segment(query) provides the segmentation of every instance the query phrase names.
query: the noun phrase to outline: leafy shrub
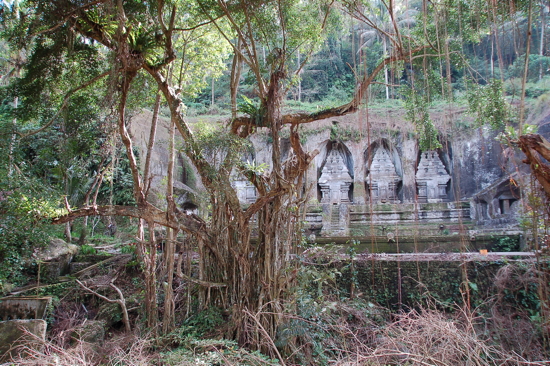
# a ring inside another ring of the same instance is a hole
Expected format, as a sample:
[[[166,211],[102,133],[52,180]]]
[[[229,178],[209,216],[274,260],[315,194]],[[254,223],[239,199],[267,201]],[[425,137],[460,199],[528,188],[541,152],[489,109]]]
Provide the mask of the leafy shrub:
[[[80,248],[80,253],[84,255],[90,255],[97,254],[97,250],[95,247],[88,245],[82,245]]]
[[[123,254],[135,254],[136,252],[136,243],[129,243],[131,244],[124,245],[120,247],[120,252]]]
[[[201,340],[192,338],[186,346],[172,351],[161,353],[162,365],[184,366],[182,365],[227,365],[260,366],[279,365],[278,360],[273,360],[257,351],[252,352],[238,346],[235,341],[222,339],[222,340],[207,339]]]
[[[0,198],[0,260],[3,264],[0,268],[0,292],[4,292],[9,287],[8,283],[21,283],[24,279],[22,271],[33,262],[33,252],[46,244],[49,240],[52,227],[48,224],[51,217],[56,216],[59,212],[53,199],[44,194],[44,190],[38,191],[28,187],[14,188],[17,184],[10,185],[6,184],[0,184],[0,190],[2,194]]]
[[[189,326],[189,331],[197,335],[201,336],[208,333],[213,331],[218,326],[224,322],[224,320],[222,316],[221,309],[214,307],[210,307],[190,317],[184,321],[184,325]]]
[[[516,237],[501,237],[503,238],[499,238],[493,246],[491,251],[498,252],[511,252],[519,250],[519,239]]]

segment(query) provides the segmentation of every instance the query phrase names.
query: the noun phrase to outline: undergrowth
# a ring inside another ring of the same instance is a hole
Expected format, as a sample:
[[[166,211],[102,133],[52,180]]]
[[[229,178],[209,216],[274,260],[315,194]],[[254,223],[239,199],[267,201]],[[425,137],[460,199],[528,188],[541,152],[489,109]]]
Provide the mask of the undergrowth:
[[[271,339],[260,331],[258,344],[246,346],[224,338],[228,310],[215,307],[191,310],[189,318],[179,320],[176,330],[162,336],[153,335],[150,329],[144,329],[137,311],[133,310],[134,332],[126,333],[107,325],[106,340],[91,344],[78,340],[77,330],[91,320],[102,316],[97,311],[104,303],[90,296],[87,303],[82,295],[76,295],[74,302],[61,304],[56,308],[55,321],[51,326],[50,342],[40,343],[40,347],[25,347],[25,357],[14,359],[3,365],[142,365],[175,366],[198,365],[364,365],[369,366],[412,365],[544,365],[548,356],[544,345],[548,335],[547,307],[539,298],[548,284],[546,266],[530,263],[510,263],[503,266],[494,279],[494,295],[475,308],[462,304],[452,304],[443,311],[434,298],[397,313],[377,304],[360,291],[360,287],[343,288],[337,280],[343,276],[354,276],[356,269],[353,264],[356,256],[353,248],[344,253],[334,246],[308,248],[288,272],[289,278],[294,275],[293,295],[281,310],[276,339]],[[128,305],[133,307],[132,277],[121,274],[116,283],[125,290]],[[265,308],[253,313],[245,310],[245,326],[253,326],[263,316]],[[179,298],[177,308],[184,308],[186,299]],[[336,260],[345,263],[336,267]],[[265,356],[274,353],[276,358]]]

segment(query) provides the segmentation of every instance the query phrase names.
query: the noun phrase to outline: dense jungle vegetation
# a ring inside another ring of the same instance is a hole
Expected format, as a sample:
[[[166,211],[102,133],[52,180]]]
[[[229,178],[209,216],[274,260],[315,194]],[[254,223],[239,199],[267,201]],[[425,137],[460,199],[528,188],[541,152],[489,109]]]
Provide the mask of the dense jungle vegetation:
[[[489,127],[501,133],[501,141],[522,152],[545,193],[539,200],[542,233],[546,230],[546,200],[550,194],[550,146],[527,120],[529,113],[545,111],[550,97],[550,58],[548,51],[549,2],[541,0],[233,0],[91,0],[3,0],[0,10],[0,261],[0,291],[5,295],[24,285],[41,281],[40,250],[56,237],[79,244],[81,254],[97,254],[93,244],[109,245],[128,255],[108,267],[98,283],[70,278],[65,282],[31,287],[38,294],[55,296],[57,301],[50,323],[51,341],[16,364],[208,365],[235,364],[488,365],[547,364],[549,345],[548,271],[539,262],[535,268],[512,264],[496,277],[498,296],[486,302],[439,303],[423,293],[416,308],[392,313],[371,298],[335,288],[343,272],[354,282],[354,265],[325,266],[325,254],[302,258],[301,213],[308,198],[303,194],[304,174],[317,151],[303,151],[302,125],[371,108],[405,109],[408,123],[414,124],[420,150],[440,149],[439,132],[429,117],[438,105],[467,108],[475,121],[463,128]],[[196,175],[201,214],[179,204],[174,188],[177,150],[183,152]],[[169,117],[168,165],[162,195],[152,195],[151,152],[156,141],[159,116]],[[109,342],[96,346],[72,341],[70,331],[91,316],[84,303],[110,316]],[[269,134],[272,151],[270,167],[243,160],[249,150],[249,137],[261,132]],[[138,142],[127,130],[132,117],[144,109],[153,111],[148,140]],[[230,181],[237,173],[246,178],[259,192],[255,202],[243,208]],[[280,145],[284,129],[290,144],[290,159],[283,160]],[[475,283],[456,284],[466,293],[479,291]],[[137,143],[147,145],[146,154],[137,155]],[[189,123],[189,117],[205,116],[201,124]]]

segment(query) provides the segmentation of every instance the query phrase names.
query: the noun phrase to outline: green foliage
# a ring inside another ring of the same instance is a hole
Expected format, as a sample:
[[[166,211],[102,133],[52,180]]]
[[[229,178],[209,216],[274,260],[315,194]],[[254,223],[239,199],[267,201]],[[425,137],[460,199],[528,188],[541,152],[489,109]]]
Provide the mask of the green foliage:
[[[18,283],[24,280],[22,276],[22,270],[34,261],[32,254],[46,244],[49,240],[52,229],[49,220],[61,214],[63,210],[57,209],[57,201],[54,196],[54,192],[38,183],[28,180],[22,180],[17,175],[10,177],[3,176],[0,170],[0,210],[0,262],[4,264],[0,269],[0,291],[4,290],[8,283]]]
[[[330,139],[333,140],[348,141],[359,142],[362,137],[363,137],[360,131],[352,127],[343,127],[338,124],[332,124],[330,132]]]
[[[123,254],[135,254],[136,252],[136,243],[129,243],[131,244],[124,245],[120,247],[120,252]]]
[[[421,151],[425,151],[434,150],[442,147],[442,146],[438,139],[438,132],[430,117],[428,109],[430,104],[426,94],[422,95],[413,89],[403,86],[402,91],[405,97],[406,119],[415,125],[419,140],[419,147]]]
[[[262,106],[261,102],[256,103],[244,95],[241,95],[241,100],[238,104],[237,111],[246,114],[253,119],[257,127],[268,127],[263,123],[265,123],[266,111],[264,107]]]
[[[495,139],[496,140],[503,144],[508,144],[517,141],[519,137],[518,134],[519,127],[517,130],[513,126],[507,125],[509,126],[505,126],[503,131],[499,133]],[[538,126],[529,124],[523,124],[521,134],[529,134],[536,133]]]
[[[83,255],[90,255],[97,254],[97,250],[95,247],[88,245],[85,244],[80,247],[80,254]]]
[[[253,174],[258,174],[260,175],[267,171],[269,167],[266,163],[263,163],[259,164],[254,161],[251,162],[247,160],[244,164],[244,169],[247,171],[255,173]]]
[[[497,240],[495,244],[493,244],[491,251],[498,252],[509,252],[518,251],[519,249],[519,238],[517,237],[502,237]]]
[[[216,332],[216,328],[221,325],[224,321],[222,314],[222,309],[215,307],[210,307],[197,313],[188,318],[184,321],[183,325],[187,327],[187,334],[193,334],[197,336],[202,336],[212,332]]]
[[[42,287],[38,289],[37,296],[51,296],[60,299],[66,297],[67,293],[75,289],[80,288],[75,281],[69,281],[65,282],[61,282]]]
[[[271,359],[257,351],[249,351],[241,347],[234,341],[222,339],[198,339],[194,337],[186,337],[186,341],[177,349],[161,353],[161,361],[163,365],[171,366],[190,365],[203,365],[207,366],[224,365],[261,366],[271,366],[280,364],[278,360]]]
[[[546,76],[550,67],[550,57],[531,54],[529,57],[529,61],[527,79],[528,82],[534,82],[538,81],[542,70],[542,76]],[[521,57],[517,57],[514,62],[507,70],[507,78],[523,78],[524,69],[525,65],[525,57],[523,56]],[[538,95],[530,95],[535,97]]]
[[[482,86],[478,84],[470,83],[468,90],[467,97],[470,113],[476,116],[476,121],[479,126],[487,124],[494,130],[499,131],[503,129],[510,119],[510,114],[509,107],[504,97],[503,89],[503,85],[500,79],[492,79],[489,84]]]
[[[198,122],[195,126],[195,144],[184,145],[184,151],[206,158],[210,164],[211,170],[207,172],[209,179],[215,182],[219,179],[220,174],[228,174],[231,172],[219,171],[222,165],[227,166],[231,168],[237,164],[242,163],[242,157],[247,155],[250,151],[251,147],[250,141],[236,136],[217,124],[202,122]]]
[[[121,146],[117,152],[117,156],[115,162],[107,161],[107,163],[111,163],[111,169],[105,174],[104,183],[101,188],[99,194],[99,200],[106,203],[111,201],[111,195],[113,205],[131,205],[135,204],[135,198],[133,192],[133,186],[134,184],[129,162],[125,149]],[[134,152],[139,164],[139,155],[137,151]]]

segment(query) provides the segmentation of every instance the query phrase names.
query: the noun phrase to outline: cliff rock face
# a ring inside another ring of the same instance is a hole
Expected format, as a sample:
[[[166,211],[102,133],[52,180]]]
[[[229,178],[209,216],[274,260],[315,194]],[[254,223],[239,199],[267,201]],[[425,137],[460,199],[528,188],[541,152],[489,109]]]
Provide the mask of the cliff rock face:
[[[405,121],[404,112],[397,110],[363,111],[352,115],[310,123],[301,127],[301,135],[305,151],[319,151],[308,169],[305,190],[310,197],[306,219],[309,223],[309,233],[325,236],[365,236],[370,235],[387,236],[390,230],[395,237],[395,230],[387,227],[400,225],[401,235],[435,235],[444,230],[473,236],[481,231],[490,232],[519,231],[518,219],[521,209],[522,190],[530,184],[528,169],[521,162],[521,156],[495,140],[496,134],[486,128],[474,128],[463,110],[442,111],[434,118],[443,148],[423,152],[419,150],[414,127]],[[254,150],[248,158],[259,164],[270,165],[272,142],[266,129],[260,129],[251,139]],[[190,197],[187,192],[201,189],[200,182],[184,155],[178,157],[180,194]],[[159,188],[166,171],[167,163],[166,143],[156,143],[153,163],[155,187]],[[134,119],[132,126],[134,135],[139,136],[140,149],[144,153],[150,115],[143,114]],[[252,186],[235,175],[235,186],[244,205],[254,202],[255,192]],[[291,155],[289,139],[283,139],[281,149],[284,159]],[[158,134],[161,140],[167,137],[166,122],[161,121]]]

